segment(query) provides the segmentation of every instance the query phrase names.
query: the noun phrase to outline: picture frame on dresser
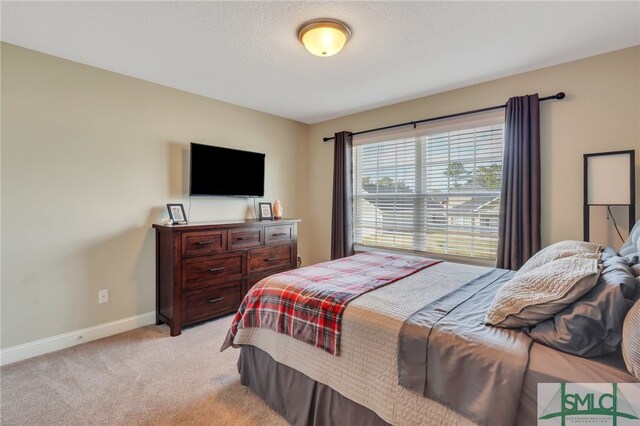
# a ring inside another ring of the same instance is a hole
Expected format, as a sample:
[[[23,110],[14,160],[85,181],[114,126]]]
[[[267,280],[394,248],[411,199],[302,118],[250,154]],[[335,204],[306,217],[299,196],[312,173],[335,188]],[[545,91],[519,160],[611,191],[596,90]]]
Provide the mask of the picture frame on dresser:
[[[272,220],[274,219],[273,215],[273,211],[271,203],[266,202],[268,203],[261,202],[258,207],[259,209],[259,219],[262,220]]]
[[[185,224],[188,222],[186,213],[183,204],[167,204],[167,208],[169,215],[169,217],[174,224]]]

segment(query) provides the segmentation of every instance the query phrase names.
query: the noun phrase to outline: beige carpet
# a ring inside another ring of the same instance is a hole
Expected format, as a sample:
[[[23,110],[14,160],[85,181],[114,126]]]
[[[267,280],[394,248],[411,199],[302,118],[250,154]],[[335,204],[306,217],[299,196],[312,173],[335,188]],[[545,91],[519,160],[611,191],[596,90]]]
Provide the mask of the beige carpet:
[[[232,317],[228,316],[185,330],[180,337],[170,337],[167,326],[149,326],[39,357],[2,367],[0,371],[1,425],[245,425],[287,425],[286,421],[249,390],[239,384],[239,377],[236,366],[239,350],[230,348],[223,353],[218,352]]]

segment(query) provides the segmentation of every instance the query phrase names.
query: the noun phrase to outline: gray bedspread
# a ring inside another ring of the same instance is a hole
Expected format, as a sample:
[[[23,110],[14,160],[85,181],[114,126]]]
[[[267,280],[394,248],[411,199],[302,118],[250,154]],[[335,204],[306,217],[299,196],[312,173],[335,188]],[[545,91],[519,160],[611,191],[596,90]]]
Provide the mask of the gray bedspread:
[[[515,421],[528,361],[531,340],[523,331],[492,327],[484,324],[484,316],[498,289],[513,276],[514,272],[500,269],[493,270],[469,282],[458,289],[423,307],[408,318],[401,327],[398,344],[398,369],[399,385],[439,402],[478,424],[501,425],[512,425]]]

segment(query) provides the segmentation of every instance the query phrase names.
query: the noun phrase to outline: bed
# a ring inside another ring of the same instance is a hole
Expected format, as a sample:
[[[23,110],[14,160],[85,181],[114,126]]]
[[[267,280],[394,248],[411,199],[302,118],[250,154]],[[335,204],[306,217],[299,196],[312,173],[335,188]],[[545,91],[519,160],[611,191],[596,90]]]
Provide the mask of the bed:
[[[442,262],[359,296],[348,304],[342,315],[341,345],[339,357],[269,328],[239,328],[232,342],[241,348],[238,366],[242,384],[250,388],[291,423],[296,425],[317,424],[361,424],[428,425],[485,423],[482,419],[472,422],[461,407],[436,401],[399,385],[399,339],[403,326],[414,313],[495,270],[447,262]],[[521,390],[512,402],[516,425],[536,424],[536,401],[537,383],[545,382],[638,382],[628,371],[619,352],[600,357],[584,358],[567,354],[534,342],[528,349],[529,358],[523,376]],[[513,424],[512,419],[503,424]]]

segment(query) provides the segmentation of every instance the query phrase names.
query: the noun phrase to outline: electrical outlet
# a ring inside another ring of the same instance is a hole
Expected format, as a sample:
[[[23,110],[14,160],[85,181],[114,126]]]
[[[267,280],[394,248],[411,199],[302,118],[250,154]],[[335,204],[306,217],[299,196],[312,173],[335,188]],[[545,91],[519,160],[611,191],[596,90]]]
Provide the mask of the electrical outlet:
[[[110,300],[109,299],[108,289],[102,289],[104,290],[100,290],[98,294],[98,302],[99,304],[106,303]]]

